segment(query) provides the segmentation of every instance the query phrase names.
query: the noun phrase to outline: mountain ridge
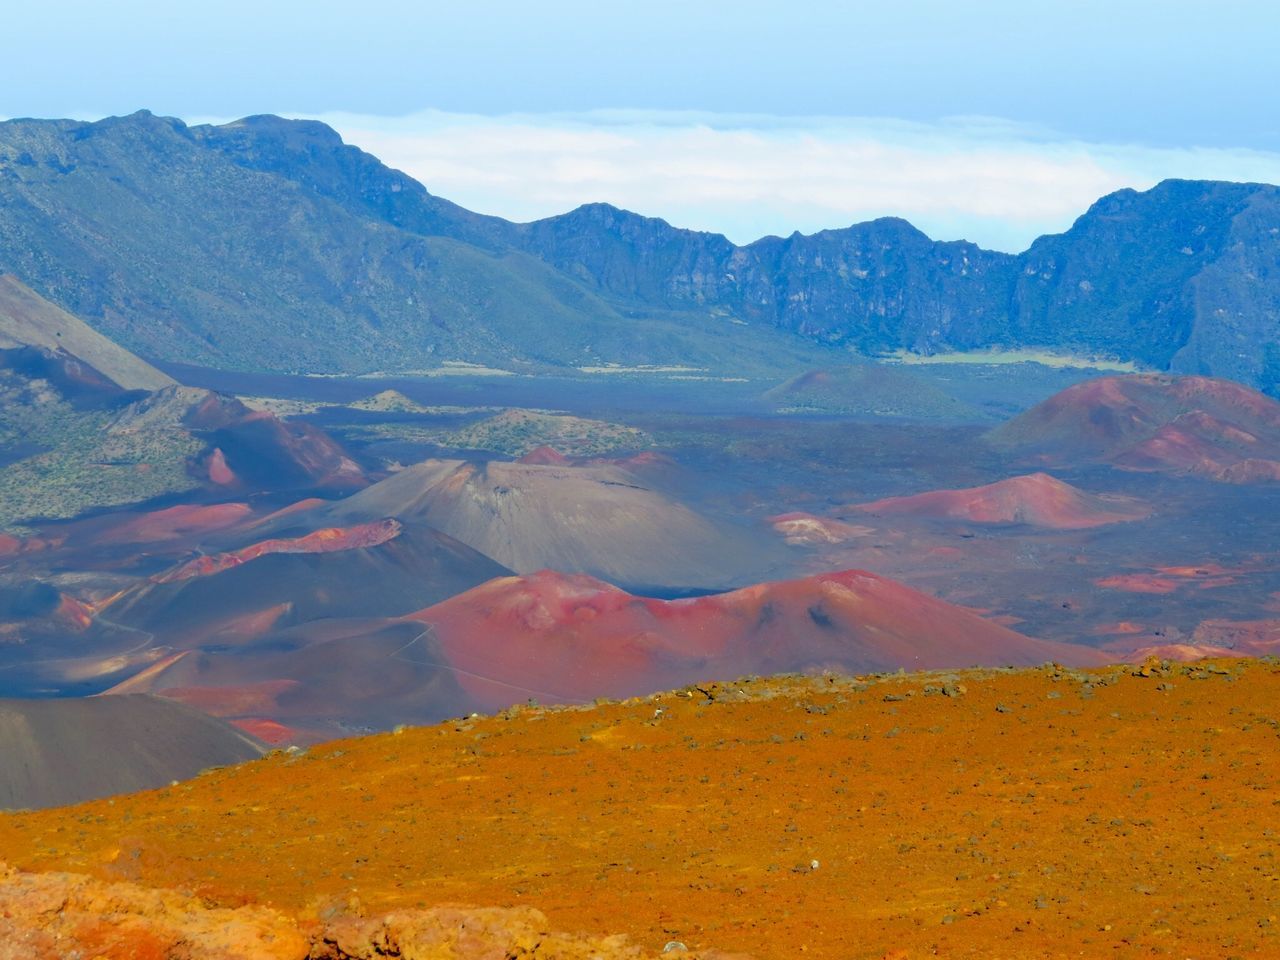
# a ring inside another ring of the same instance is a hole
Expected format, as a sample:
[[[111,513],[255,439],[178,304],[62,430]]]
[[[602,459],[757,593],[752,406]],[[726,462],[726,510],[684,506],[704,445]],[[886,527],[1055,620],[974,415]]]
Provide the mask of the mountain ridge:
[[[686,230],[600,202],[525,224],[470,212],[350,144],[325,124],[262,115],[212,127],[141,113],[94,122],[19,120],[0,123],[0,268],[10,272],[135,352],[161,359],[215,366],[313,372],[367,372],[385,367],[388,355],[413,368],[453,359],[529,369],[619,361],[778,368],[777,351],[835,347],[869,355],[1029,346],[1112,356],[1162,370],[1230,377],[1274,392],[1280,388],[1280,276],[1272,256],[1280,242],[1280,188],[1264,184],[1168,180],[1147,191],[1121,190],[1099,199],[1065,232],[1039,238],[1019,255],[986,250],[966,241],[937,241],[897,217],[737,246],[719,234]]]

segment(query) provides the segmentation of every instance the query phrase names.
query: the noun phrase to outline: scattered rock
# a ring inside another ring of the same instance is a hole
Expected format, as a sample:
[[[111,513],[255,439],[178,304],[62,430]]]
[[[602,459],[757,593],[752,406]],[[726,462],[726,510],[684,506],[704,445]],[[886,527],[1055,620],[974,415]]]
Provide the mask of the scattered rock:
[[[22,873],[0,862],[0,960],[66,960],[71,957],[119,960],[162,957],[177,960],[372,960],[389,957],[417,960],[444,958],[483,960],[511,957],[569,960],[640,960],[651,955],[621,935],[600,937],[552,932],[547,917],[533,908],[483,908],[448,906],[394,912],[374,917],[359,916],[348,905],[316,910],[317,919],[299,921],[264,906],[218,908],[178,891],[149,889],[130,883],[107,883],[72,873]],[[731,960],[727,954],[688,953],[691,958]],[[689,951],[682,942],[671,941],[662,952]]]
[[[151,890],[125,883],[105,883],[83,876],[64,873],[22,873],[0,864],[0,956],[7,960],[58,960],[77,955],[73,948],[82,944],[86,956],[112,960],[136,957],[178,957],[189,960],[300,960],[308,956],[308,942],[293,921],[268,908],[248,906],[234,909],[208,908],[197,900],[172,891]]]

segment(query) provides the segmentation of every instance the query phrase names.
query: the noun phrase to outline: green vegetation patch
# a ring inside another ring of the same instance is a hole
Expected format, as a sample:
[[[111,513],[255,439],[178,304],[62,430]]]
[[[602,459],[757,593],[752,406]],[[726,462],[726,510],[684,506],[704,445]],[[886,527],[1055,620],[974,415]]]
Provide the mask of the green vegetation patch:
[[[632,450],[652,447],[653,438],[643,431],[623,425],[601,421],[521,409],[511,409],[462,429],[449,433],[443,442],[447,445],[460,448],[491,450],[513,456],[522,456],[541,446],[549,446],[561,453],[572,456],[597,456],[620,450]]]
[[[0,447],[35,445],[36,451],[0,469],[0,528],[19,531],[23,522],[38,518],[70,518],[95,507],[123,505],[198,486],[186,469],[189,459],[199,453],[203,445],[171,417],[142,409],[148,400],[119,411],[76,410],[44,381],[30,381],[8,375],[0,377]]]
[[[809,371],[770,390],[763,396],[782,414],[823,414],[859,417],[934,420],[982,420],[985,414],[937,385],[896,366],[872,363],[862,363]]]

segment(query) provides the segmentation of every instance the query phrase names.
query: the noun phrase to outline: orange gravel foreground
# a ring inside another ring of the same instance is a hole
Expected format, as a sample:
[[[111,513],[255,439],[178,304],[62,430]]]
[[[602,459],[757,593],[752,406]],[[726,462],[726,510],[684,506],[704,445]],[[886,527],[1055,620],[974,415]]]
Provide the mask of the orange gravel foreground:
[[[0,817],[0,858],[21,869],[56,869],[191,891],[216,905],[267,904],[306,920],[334,898],[356,898],[367,913],[451,903],[538,908],[557,929],[625,934],[649,952],[671,940],[766,958],[994,957],[1280,957],[1280,867],[1277,863],[1280,667],[1269,661],[1237,660],[1073,671],[1056,668],[870,678],[786,679],[725,684],[585,709],[515,709],[501,715],[328,744],[212,773],[178,787],[60,810]]]

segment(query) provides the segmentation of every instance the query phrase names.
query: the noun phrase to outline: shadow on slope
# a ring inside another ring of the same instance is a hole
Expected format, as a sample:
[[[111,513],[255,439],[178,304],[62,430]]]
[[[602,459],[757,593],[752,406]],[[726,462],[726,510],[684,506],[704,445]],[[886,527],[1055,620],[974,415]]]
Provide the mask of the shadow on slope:
[[[64,805],[104,796],[165,786],[174,780],[188,778],[209,767],[241,762],[261,756],[263,749],[258,741],[211,717],[171,701],[145,696],[34,700],[0,700],[0,809],[32,808]]]

